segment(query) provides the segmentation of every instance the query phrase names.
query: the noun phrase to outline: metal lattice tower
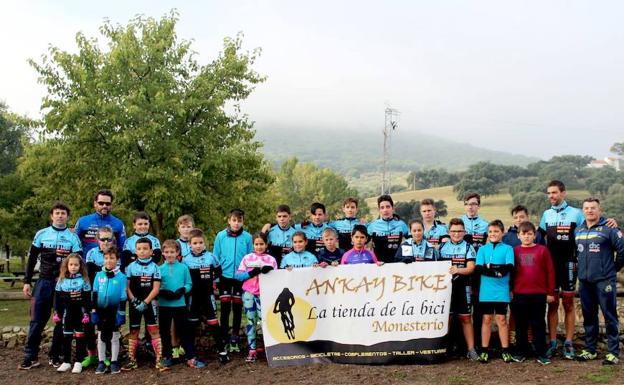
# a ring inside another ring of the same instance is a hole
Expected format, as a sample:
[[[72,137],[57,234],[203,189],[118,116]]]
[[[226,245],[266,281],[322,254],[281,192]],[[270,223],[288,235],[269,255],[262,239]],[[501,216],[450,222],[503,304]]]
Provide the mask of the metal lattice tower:
[[[385,121],[383,133],[384,137],[383,146],[383,167],[382,174],[381,195],[390,193],[391,182],[389,166],[391,137],[393,131],[395,131],[398,126],[398,119],[400,112],[397,110],[386,106],[385,113]]]

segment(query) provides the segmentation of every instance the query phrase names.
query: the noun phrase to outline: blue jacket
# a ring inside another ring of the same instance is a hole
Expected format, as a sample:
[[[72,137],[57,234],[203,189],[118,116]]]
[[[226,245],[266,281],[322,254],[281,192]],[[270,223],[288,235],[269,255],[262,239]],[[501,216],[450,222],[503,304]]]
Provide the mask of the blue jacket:
[[[576,227],[584,222],[584,217],[580,209],[571,207],[565,201],[557,206],[553,206],[545,211],[542,216],[539,227],[545,233],[546,243],[554,262],[576,262],[576,246],[574,236]]]
[[[409,229],[404,221],[396,218],[384,219],[380,218],[370,222],[367,226],[367,230],[372,240],[375,253],[381,262],[393,262],[395,254],[403,239],[409,237]]]
[[[161,284],[160,291],[167,290],[174,292],[180,288],[184,288],[185,295],[191,292],[192,284],[189,268],[184,264],[176,260],[173,264],[165,262],[160,266],[161,278]],[[158,296],[159,306],[168,307],[182,307],[186,306],[185,298],[184,295],[176,299],[169,299]]]
[[[127,239],[124,245],[122,254],[123,258],[122,265],[125,266],[129,265],[132,262],[137,259],[136,250],[136,242],[142,238],[146,238],[150,240],[152,244],[153,255],[153,259],[156,264],[160,263],[162,258],[161,247],[159,239],[150,233],[142,234],[132,233],[134,234]]]
[[[236,271],[244,256],[252,252],[253,250],[253,244],[251,235],[246,231],[241,229],[238,233],[232,233],[227,228],[218,233],[215,239],[213,250],[213,254],[217,259],[222,268],[222,275],[227,278],[235,279]]]
[[[522,244],[518,236],[518,227],[514,225],[509,227],[509,228],[502,238],[502,242],[512,247],[512,248]],[[544,245],[545,243],[541,234],[538,230],[535,234],[535,243],[538,244]]]
[[[588,229],[587,223],[583,222],[576,230],[575,235],[575,239],[577,247],[578,263],[578,279],[593,282],[604,280],[615,280],[617,272],[624,266],[624,239],[620,229],[606,227],[606,218],[600,218],[599,223]],[[618,254],[614,259],[614,252]]]
[[[317,257],[313,254],[305,250],[300,253],[293,251],[285,256],[283,258],[279,267],[282,269],[288,267],[298,268],[305,267],[310,267],[317,263],[318,263]]]
[[[122,221],[111,214],[109,214],[103,217],[95,211],[94,213],[86,215],[78,219],[75,228],[75,232],[82,243],[83,247],[84,255],[91,249],[98,246],[97,237],[97,232],[99,228],[106,225],[110,226],[113,230],[114,235],[117,241],[117,246],[118,250],[122,250],[126,240],[125,227]]]
[[[88,252],[86,256],[85,261],[87,268],[90,282],[94,282],[95,276],[97,272],[101,271],[104,264],[104,254],[99,247],[93,248]],[[118,254],[117,259],[117,267],[121,267],[121,259]]]
[[[67,228],[61,229],[50,226],[38,231],[33,240],[29,253],[29,257],[26,269],[24,282],[30,284],[37,261],[40,260],[39,277],[46,279],[57,279],[61,263],[65,257],[71,253],[79,253],[81,250],[81,245],[78,237]]]
[[[351,236],[352,230],[355,225],[360,224],[360,220],[357,218],[351,218],[346,217],[332,222],[328,225],[335,229],[338,234],[339,248],[343,250],[347,250],[352,247]]]
[[[436,249],[434,245],[423,239],[420,244],[415,244],[413,239],[407,239],[406,241],[402,242],[395,256],[395,262],[404,262],[409,261],[413,262],[420,261],[434,261],[438,260],[439,254],[438,250]]]
[[[100,309],[114,307],[121,311],[125,311],[125,302],[127,299],[126,287],[127,289],[127,279],[126,275],[117,269],[110,271],[101,271],[96,274],[93,285],[93,306]]]

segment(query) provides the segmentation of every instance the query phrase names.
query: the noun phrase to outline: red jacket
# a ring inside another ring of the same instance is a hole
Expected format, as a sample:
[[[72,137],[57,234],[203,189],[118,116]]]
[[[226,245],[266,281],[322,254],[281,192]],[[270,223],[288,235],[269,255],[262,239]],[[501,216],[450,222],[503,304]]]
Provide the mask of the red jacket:
[[[535,246],[529,247],[523,247],[519,245],[514,248],[515,263],[515,267],[513,279],[513,288],[512,290],[514,294],[540,294],[555,295],[555,281],[554,268],[551,256],[548,250],[545,246],[536,244]]]

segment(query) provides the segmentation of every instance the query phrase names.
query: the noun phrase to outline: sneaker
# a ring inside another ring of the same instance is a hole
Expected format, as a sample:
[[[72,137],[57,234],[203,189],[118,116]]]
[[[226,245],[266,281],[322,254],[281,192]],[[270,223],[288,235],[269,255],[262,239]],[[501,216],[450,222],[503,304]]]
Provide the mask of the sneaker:
[[[616,365],[619,363],[619,359],[618,356],[617,356],[612,353],[607,353],[603,361],[602,362],[603,365]]]
[[[514,358],[514,356],[508,352],[502,352],[501,356],[502,360],[506,363],[517,362],[523,362],[521,361],[516,361]]]
[[[180,357],[179,348],[177,347],[173,347],[172,350],[172,359],[179,359]]]
[[[122,369],[122,370],[126,371],[130,371],[138,368],[137,362],[133,360],[131,360],[127,362]]]
[[[196,358],[194,358],[187,361],[187,365],[192,368],[201,369],[205,367],[206,366],[204,362]]]
[[[240,353],[239,339],[238,336],[231,336],[231,339],[229,345],[228,343],[228,348],[227,348],[230,353]]]
[[[227,364],[230,360],[230,359],[226,351],[222,351],[224,352],[219,352],[218,355],[219,362],[222,364]]]
[[[475,349],[472,349],[468,351],[467,355],[466,355],[469,360],[474,361],[479,361],[479,355],[476,351]]]
[[[167,362],[166,364],[165,359],[161,359],[160,361],[156,363],[155,368],[162,372],[165,371],[172,369],[169,367],[172,365],[167,365]]]
[[[180,347],[177,347],[177,349],[179,356],[185,356],[186,353],[183,347],[182,346],[178,346]]]
[[[112,374],[117,374],[121,372],[121,369],[119,363],[116,361],[112,361],[110,365],[110,370]]]
[[[72,367],[72,366],[70,363],[64,362],[57,368],[57,372],[65,372],[69,371]]]
[[[563,357],[566,359],[571,360],[575,358],[575,350],[573,346],[571,341],[566,341],[563,346]]]
[[[588,350],[584,349],[583,349],[580,354],[579,354],[574,358],[579,361],[586,361],[593,360],[597,358],[597,353],[593,353]]]
[[[512,361],[515,362],[524,362],[526,359],[527,358],[523,355],[519,354],[515,355],[511,355]]]
[[[551,340],[548,348],[545,355],[546,355],[547,358],[552,358],[555,354],[557,350],[558,345],[556,340]]]
[[[81,364],[83,368],[87,368],[92,365],[96,365],[98,362],[98,358],[95,356],[88,355],[81,363]]]
[[[27,370],[40,366],[40,365],[39,361],[35,360],[32,360],[28,358],[25,358],[24,360],[18,367],[19,370]]]
[[[255,349],[250,349],[245,361],[248,363],[253,363],[257,361],[257,353]]]
[[[484,352],[486,351],[482,352],[481,352],[479,356],[478,361],[482,363],[488,363],[489,359],[489,355],[488,352]]]
[[[543,356],[545,357],[538,357],[537,360],[538,363],[545,366],[551,364],[551,362],[550,358]]]
[[[51,366],[55,368],[58,368],[60,365],[61,367],[62,361],[57,357],[51,357],[48,362],[49,366]]]
[[[77,374],[81,373],[83,368],[81,363],[79,362],[75,362],[73,368],[71,372],[75,374]]]
[[[97,368],[96,366],[95,374],[102,374],[106,373],[107,369],[107,366],[104,361],[99,361]]]

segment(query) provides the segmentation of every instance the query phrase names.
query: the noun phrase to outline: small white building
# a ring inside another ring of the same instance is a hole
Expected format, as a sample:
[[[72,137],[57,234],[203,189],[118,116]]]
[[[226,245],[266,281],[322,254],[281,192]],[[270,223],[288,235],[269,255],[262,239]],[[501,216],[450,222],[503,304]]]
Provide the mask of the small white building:
[[[601,168],[606,166],[610,166],[612,167],[617,171],[621,171],[622,169],[622,159],[618,157],[607,157],[603,159],[591,161],[588,165],[588,167],[593,168]]]

